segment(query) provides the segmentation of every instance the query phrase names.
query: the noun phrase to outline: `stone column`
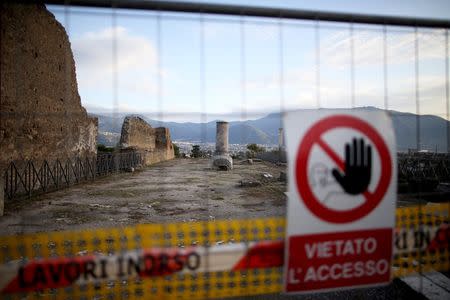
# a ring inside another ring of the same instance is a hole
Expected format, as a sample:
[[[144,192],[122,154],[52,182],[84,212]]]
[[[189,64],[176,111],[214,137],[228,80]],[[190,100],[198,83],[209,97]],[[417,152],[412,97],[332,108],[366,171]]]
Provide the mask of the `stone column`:
[[[278,146],[280,151],[284,150],[284,141],[283,128],[279,128],[278,131]]]
[[[228,134],[229,126],[228,122],[222,121],[218,121],[216,124],[216,153],[214,154],[221,155],[227,155],[228,153]]]
[[[214,157],[212,162],[214,167],[220,170],[231,170],[233,167],[233,162],[228,150],[228,134],[229,126],[228,122],[222,121],[218,121],[216,124],[216,149]]]

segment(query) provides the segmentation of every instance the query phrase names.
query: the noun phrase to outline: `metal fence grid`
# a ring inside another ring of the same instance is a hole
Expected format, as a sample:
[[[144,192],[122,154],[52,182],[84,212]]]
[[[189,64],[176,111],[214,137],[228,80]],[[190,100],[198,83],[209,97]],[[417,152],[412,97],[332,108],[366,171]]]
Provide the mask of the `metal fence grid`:
[[[239,114],[242,121],[255,113],[247,109],[250,92],[245,83],[249,77],[249,61],[253,50],[247,41],[249,26],[270,26],[275,29],[277,52],[275,60],[277,65],[278,105],[280,113],[287,110],[288,91],[284,88],[288,80],[286,55],[290,50],[286,41],[292,28],[307,32],[313,38],[315,53],[310,59],[315,71],[311,79],[313,108],[329,108],[327,85],[331,80],[324,75],[327,65],[325,47],[321,38],[326,31],[347,30],[349,35],[335,37],[348,40],[348,68],[344,73],[348,78],[348,103],[343,106],[351,108],[358,106],[358,67],[356,34],[360,32],[375,34],[381,41],[380,55],[381,85],[377,106],[386,109],[398,108],[401,103],[392,103],[390,79],[394,75],[390,73],[389,40],[405,33],[412,38],[413,71],[414,79],[408,104],[412,104],[415,114],[415,151],[423,149],[422,123],[419,115],[428,112],[427,101],[422,99],[420,51],[430,35],[441,41],[444,70],[441,75],[444,89],[437,114],[450,120],[449,85],[449,44],[448,35],[449,21],[370,16],[223,5],[168,2],[136,1],[46,1],[46,3],[60,5],[54,9],[65,15],[65,28],[70,34],[70,15],[84,15],[96,18],[108,18],[115,29],[121,18],[131,18],[151,21],[154,26],[157,52],[164,52],[164,24],[169,21],[194,22],[198,24],[199,69],[197,78],[201,107],[198,119],[204,123],[207,119],[208,98],[206,69],[208,65],[205,52],[205,33],[207,24],[218,23],[234,26],[237,30],[239,60],[236,64],[241,84],[236,92],[241,102]],[[285,220],[281,217],[269,219],[241,220],[172,224],[137,225],[133,227],[67,232],[53,232],[0,238],[2,267],[7,268],[14,263],[26,266],[33,259],[68,257],[72,259],[92,255],[96,257],[103,255],[119,256],[130,251],[154,248],[173,247],[183,249],[188,246],[205,247],[206,272],[144,277],[132,276],[111,281],[102,280],[56,289],[34,291],[30,294],[9,294],[4,297],[19,298],[25,297],[86,298],[177,298],[196,299],[280,293],[282,277],[280,266],[236,271],[208,271],[211,246],[242,244],[245,251],[251,249],[251,241],[280,241],[284,239]],[[448,238],[449,204],[440,204],[397,209],[396,250],[392,273],[397,277],[415,273],[449,270],[449,251]],[[423,177],[434,176],[449,177],[448,156],[431,168],[433,174],[425,174],[418,161],[412,157],[400,158],[400,174]],[[25,192],[30,193],[38,181],[43,189],[42,181],[25,174],[39,174],[41,170],[53,170],[49,165],[37,168],[30,162],[22,175],[11,163],[11,178],[18,178]],[[157,63],[156,92],[157,119],[162,120],[169,118],[164,111],[164,94],[163,60]],[[112,80],[112,103],[116,110],[119,105],[119,89],[117,32],[115,30],[111,51],[114,69]],[[57,187],[70,170],[57,161],[59,175],[51,177]],[[450,153],[450,128],[447,122],[444,152]],[[97,161],[97,173],[90,171],[92,177],[103,172]],[[206,127],[204,127],[200,141],[206,141]],[[18,189],[12,187],[7,194],[11,195]]]
[[[18,162],[12,162],[8,165],[4,174],[5,194],[8,199],[23,197],[31,197],[36,195],[62,189],[83,182],[92,181],[99,177],[114,173],[114,172],[123,171],[143,166],[144,153],[133,151],[121,153],[99,153],[96,157],[90,158],[89,157],[83,158],[77,157],[72,159],[47,161],[39,162],[34,161]]]

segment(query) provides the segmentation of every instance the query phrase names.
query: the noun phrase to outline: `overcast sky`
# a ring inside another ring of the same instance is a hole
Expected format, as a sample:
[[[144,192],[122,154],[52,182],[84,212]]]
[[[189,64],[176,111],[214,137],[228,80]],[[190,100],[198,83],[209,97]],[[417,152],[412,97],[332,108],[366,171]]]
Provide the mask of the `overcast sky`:
[[[307,21],[288,21],[204,15],[203,24],[199,15],[160,14],[160,44],[158,45],[158,16],[152,12],[118,10],[115,20],[110,9],[65,8],[58,6],[47,6],[68,32],[75,58],[79,90],[83,105],[91,112],[112,111],[150,113],[165,120],[202,122],[201,112],[207,114],[206,120],[222,119],[233,120],[258,117],[266,113],[289,109],[324,107],[352,107],[351,76],[351,39],[353,44],[355,106],[373,106],[384,108],[384,43],[382,27],[354,25],[352,37],[349,24],[320,23],[320,52],[316,47],[315,23]],[[416,112],[415,47],[416,35],[413,28],[387,27],[387,76],[388,108],[401,111]],[[421,114],[433,114],[446,117],[445,70],[445,30],[419,29],[417,33],[419,62],[419,110]],[[381,14],[450,19],[450,1],[257,1],[262,5],[373,14]],[[317,53],[320,53],[320,67],[317,73]],[[118,48],[115,56],[113,52],[114,43]],[[242,1],[226,1],[230,3],[242,3]],[[246,2],[251,6],[255,1]]]

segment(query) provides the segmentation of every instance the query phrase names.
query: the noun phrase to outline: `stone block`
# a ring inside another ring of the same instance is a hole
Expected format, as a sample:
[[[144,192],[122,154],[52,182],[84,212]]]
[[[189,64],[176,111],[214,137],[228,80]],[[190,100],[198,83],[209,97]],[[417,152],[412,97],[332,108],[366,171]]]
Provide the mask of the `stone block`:
[[[220,170],[232,170],[233,168],[233,162],[232,158],[228,155],[215,155],[213,158],[213,167]]]

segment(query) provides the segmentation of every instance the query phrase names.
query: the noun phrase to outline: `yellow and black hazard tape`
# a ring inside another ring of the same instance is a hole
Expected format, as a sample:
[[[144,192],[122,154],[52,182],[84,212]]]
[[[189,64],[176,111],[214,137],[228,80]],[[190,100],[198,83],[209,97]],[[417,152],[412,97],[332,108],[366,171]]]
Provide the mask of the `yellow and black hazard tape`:
[[[284,250],[285,218],[266,218],[246,220],[228,220],[190,223],[162,224],[147,224],[130,227],[63,232],[56,232],[0,237],[0,289],[2,297],[21,298],[25,295],[29,298],[47,296],[58,298],[87,298],[104,297],[112,299],[135,298],[179,298],[192,299],[215,298],[273,293],[282,291],[282,271]],[[392,271],[394,276],[402,276],[417,272],[449,270],[449,247],[450,237],[448,204],[437,204],[418,207],[399,208],[396,212],[397,224],[394,241],[394,261]]]

